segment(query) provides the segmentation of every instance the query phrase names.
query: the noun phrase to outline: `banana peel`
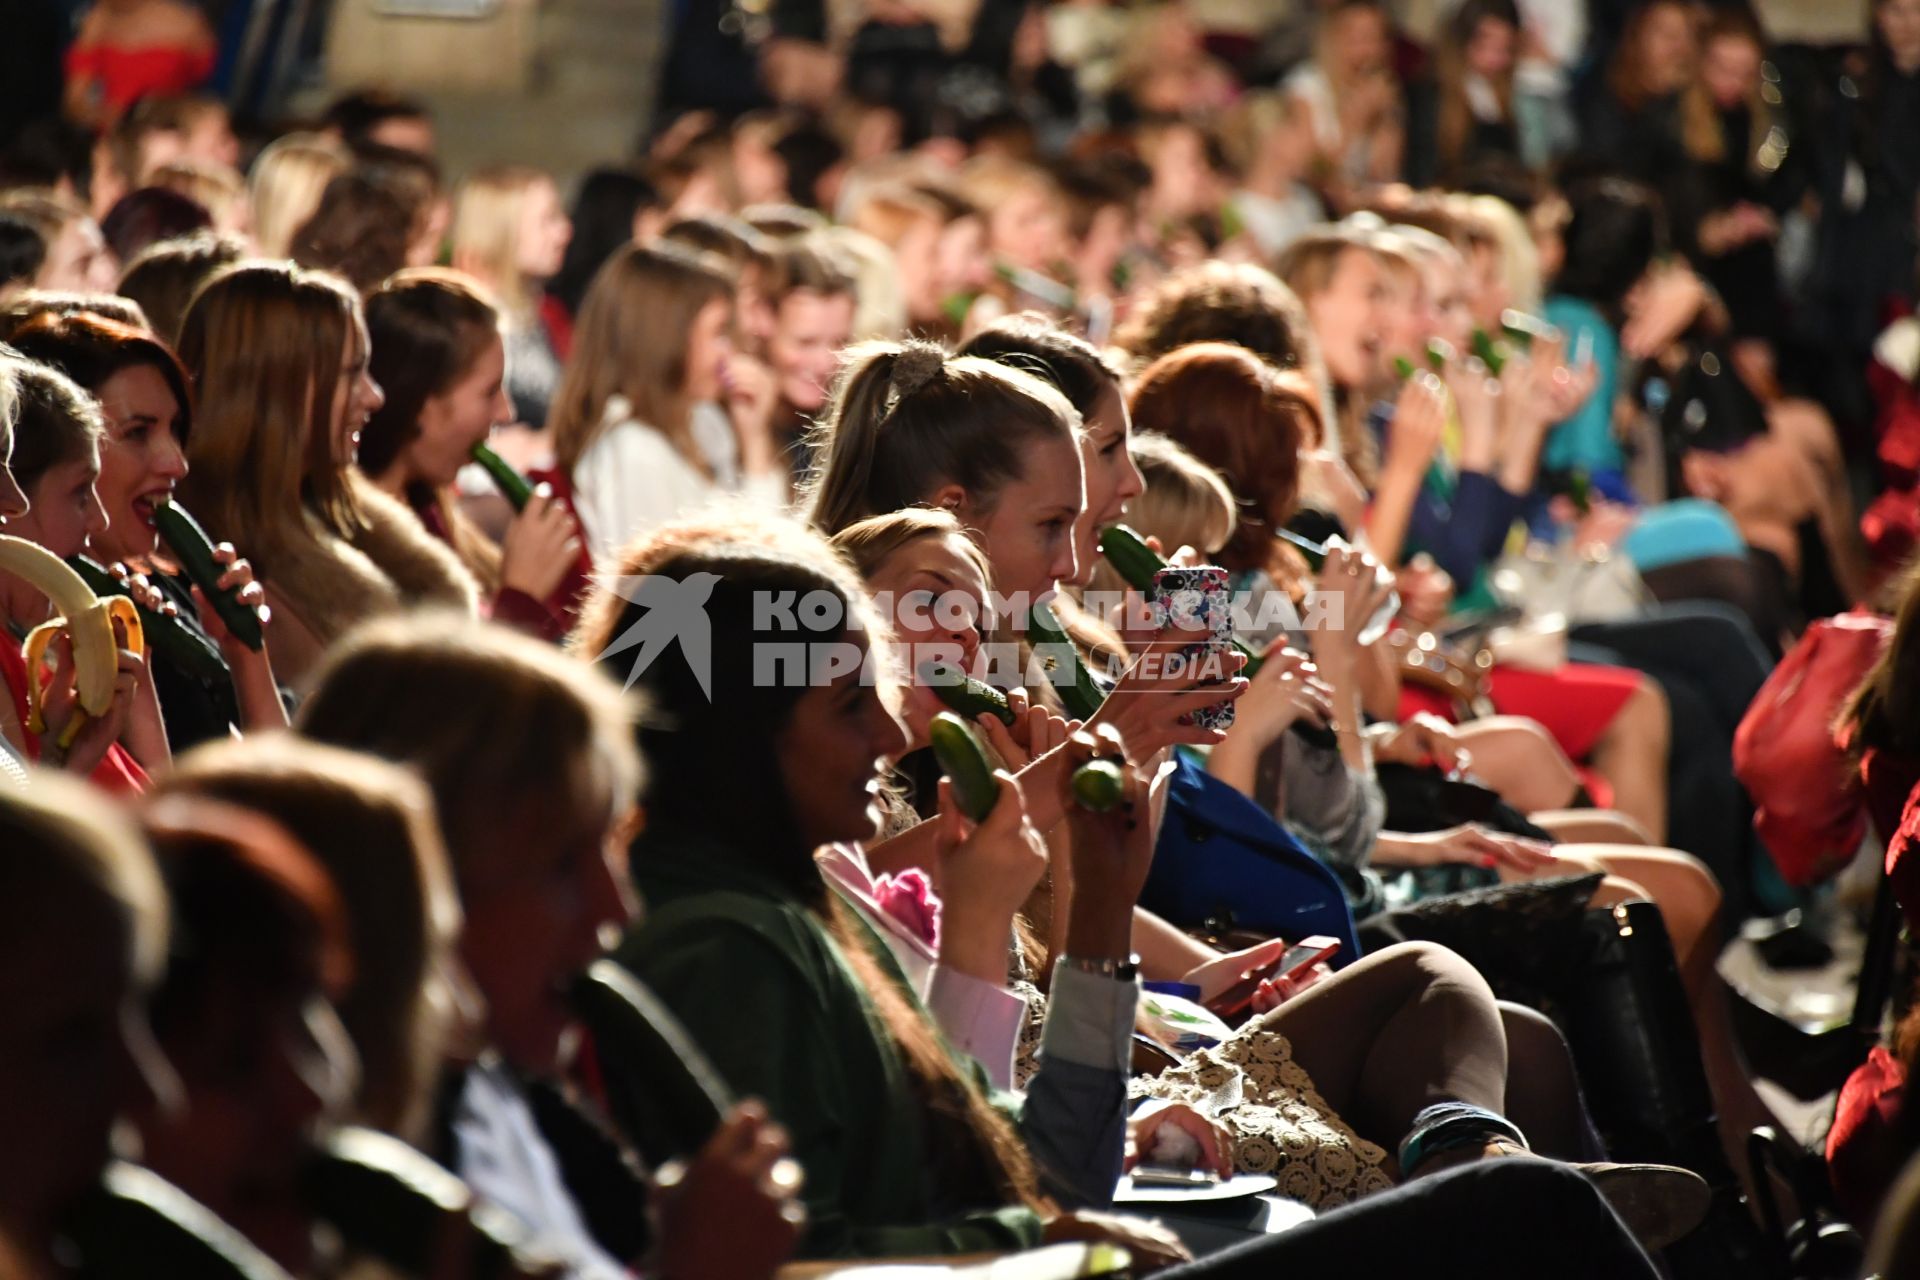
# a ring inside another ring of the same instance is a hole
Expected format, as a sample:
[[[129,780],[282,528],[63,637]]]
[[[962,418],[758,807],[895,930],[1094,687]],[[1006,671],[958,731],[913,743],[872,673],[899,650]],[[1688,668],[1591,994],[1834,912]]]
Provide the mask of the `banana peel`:
[[[64,750],[70,747],[88,719],[106,715],[115,697],[121,645],[115,635],[114,621],[123,624],[127,649],[144,654],[144,633],[134,601],[122,596],[98,597],[69,565],[36,543],[0,534],[0,572],[12,574],[36,588],[52,602],[56,616],[33,629],[23,643],[28,679],[29,732],[45,734],[44,704],[45,688],[40,675],[51,641],[63,631],[68,635],[73,657],[78,710],[60,734],[59,745]]]

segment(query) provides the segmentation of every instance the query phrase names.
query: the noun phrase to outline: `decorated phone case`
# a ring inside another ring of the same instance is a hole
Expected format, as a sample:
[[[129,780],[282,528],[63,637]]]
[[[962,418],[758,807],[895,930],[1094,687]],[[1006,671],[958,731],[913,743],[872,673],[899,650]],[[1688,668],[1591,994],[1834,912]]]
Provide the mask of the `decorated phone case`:
[[[1231,647],[1233,635],[1229,574],[1217,566],[1167,567],[1157,571],[1149,598],[1155,624],[1163,629],[1172,624],[1196,638],[1179,652],[1194,661],[1222,660]],[[1234,723],[1234,703],[1224,702],[1183,716],[1182,723],[1224,730]]]

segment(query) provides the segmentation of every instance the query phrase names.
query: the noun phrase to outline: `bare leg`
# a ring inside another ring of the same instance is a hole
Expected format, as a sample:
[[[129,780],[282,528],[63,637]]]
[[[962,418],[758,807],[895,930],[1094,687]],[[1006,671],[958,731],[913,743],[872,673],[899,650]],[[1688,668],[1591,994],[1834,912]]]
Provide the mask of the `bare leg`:
[[[1456,735],[1472,756],[1471,771],[1510,804],[1524,812],[1558,809],[1572,802],[1581,780],[1572,763],[1547,731],[1537,722],[1520,716],[1493,716],[1456,726]]]
[[[1652,841],[1645,831],[1625,815],[1613,810],[1573,810],[1536,811],[1528,814],[1529,821],[1551,833],[1559,842],[1622,845],[1652,845]]]
[[[1591,765],[1613,785],[1615,807],[1642,826],[1657,843],[1665,838],[1668,776],[1667,772],[1670,728],[1666,696],[1650,678],[1642,677],[1633,693],[1609,725],[1592,752]]]

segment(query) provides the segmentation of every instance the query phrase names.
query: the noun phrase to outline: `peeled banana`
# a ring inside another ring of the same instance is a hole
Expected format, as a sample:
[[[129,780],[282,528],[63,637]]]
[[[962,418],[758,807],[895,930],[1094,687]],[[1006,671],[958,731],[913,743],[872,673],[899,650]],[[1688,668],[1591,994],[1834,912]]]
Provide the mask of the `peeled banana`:
[[[68,634],[73,656],[78,709],[61,734],[60,748],[70,747],[88,718],[106,714],[115,696],[120,646],[112,624],[117,619],[124,625],[127,649],[144,653],[144,636],[135,602],[124,596],[97,597],[80,576],[62,560],[34,542],[0,534],[0,571],[18,576],[48,597],[58,615],[30,631],[23,646],[28,676],[29,731],[39,735],[46,731],[43,709],[44,687],[39,676],[48,645],[62,630]]]

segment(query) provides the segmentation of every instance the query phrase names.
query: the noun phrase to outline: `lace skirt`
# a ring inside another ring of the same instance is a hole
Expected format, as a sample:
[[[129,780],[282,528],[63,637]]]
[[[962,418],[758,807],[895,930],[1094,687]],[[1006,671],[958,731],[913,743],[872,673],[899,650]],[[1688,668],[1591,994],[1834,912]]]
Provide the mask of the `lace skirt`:
[[[1355,1133],[1320,1096],[1306,1070],[1293,1059],[1288,1038],[1280,1033],[1251,1027],[1214,1048],[1198,1051],[1157,1077],[1134,1077],[1129,1092],[1134,1098],[1161,1098],[1189,1105],[1223,1123],[1234,1135],[1234,1158],[1238,1171],[1273,1175],[1278,1181],[1275,1193],[1323,1211],[1395,1185],[1383,1167],[1388,1153]]]

